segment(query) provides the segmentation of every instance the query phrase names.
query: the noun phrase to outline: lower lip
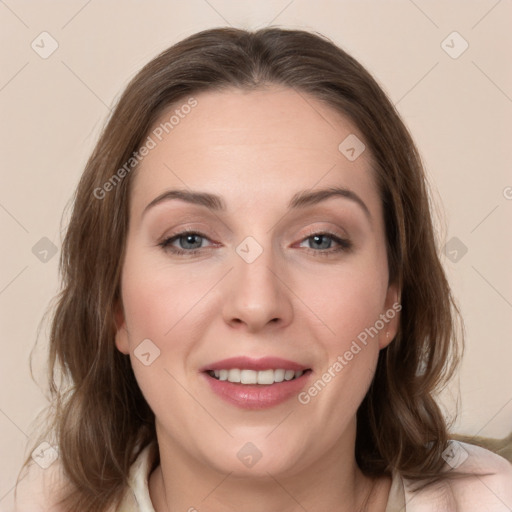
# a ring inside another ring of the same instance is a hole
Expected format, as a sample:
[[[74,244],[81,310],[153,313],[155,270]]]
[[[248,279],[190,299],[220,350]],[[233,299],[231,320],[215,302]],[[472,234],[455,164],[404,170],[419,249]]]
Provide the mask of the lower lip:
[[[206,372],[202,372],[211,388],[215,393],[228,402],[244,409],[262,409],[272,407],[284,402],[297,395],[306,384],[312,371],[308,370],[298,378],[269,385],[253,385],[237,383],[232,383],[228,381],[221,381],[211,376]]]

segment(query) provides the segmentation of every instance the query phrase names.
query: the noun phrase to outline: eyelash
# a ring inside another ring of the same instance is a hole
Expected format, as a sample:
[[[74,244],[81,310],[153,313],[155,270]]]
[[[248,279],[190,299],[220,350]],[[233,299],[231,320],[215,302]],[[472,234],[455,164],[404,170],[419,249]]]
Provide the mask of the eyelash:
[[[341,238],[334,233],[326,231],[320,231],[318,232],[313,232],[301,240],[301,243],[316,236],[327,236],[337,243],[338,247],[334,249],[322,250],[315,250],[310,248],[306,248],[313,256],[330,256],[337,253],[350,251],[353,247],[351,240]],[[171,237],[167,237],[158,244],[164,251],[168,251],[176,255],[193,256],[204,248],[198,248],[190,250],[179,249],[170,245],[171,243],[180,238],[189,235],[195,235],[208,240],[207,236],[197,231],[191,230],[185,230]]]

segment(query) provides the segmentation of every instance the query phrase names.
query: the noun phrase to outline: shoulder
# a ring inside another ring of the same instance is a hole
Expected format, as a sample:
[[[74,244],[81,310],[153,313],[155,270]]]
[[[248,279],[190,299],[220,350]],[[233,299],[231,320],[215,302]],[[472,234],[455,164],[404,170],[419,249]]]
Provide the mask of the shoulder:
[[[462,478],[446,479],[439,484],[434,485],[416,493],[407,490],[410,482],[404,480],[406,491],[407,510],[413,512],[451,512],[455,510],[462,510],[466,512],[510,512],[512,508],[512,464],[507,460],[491,451],[481,447],[464,442],[452,441],[447,456],[446,472],[453,471],[466,475]]]
[[[485,510],[490,512],[499,511],[512,511],[512,463],[499,455],[482,447],[463,442],[455,441],[461,449],[465,451],[464,460],[457,469],[466,473],[489,473],[486,475],[470,477],[450,483],[458,503],[461,502],[461,509],[469,512]]]
[[[20,471],[18,483],[14,491],[12,508],[8,512],[61,512],[61,508],[57,506],[58,500],[65,485],[66,479],[65,480],[63,469],[59,459],[56,459],[52,464],[45,468],[32,461]]]
[[[44,469],[34,462],[25,467],[20,474],[19,479],[14,498],[7,509],[0,507],[0,512],[64,512],[62,507],[58,503],[61,494],[68,484],[68,480],[65,477],[63,467],[60,459],[56,459],[48,468]],[[108,510],[108,512],[135,512],[140,510],[132,490],[128,486],[123,494],[120,505],[117,507],[113,504]]]

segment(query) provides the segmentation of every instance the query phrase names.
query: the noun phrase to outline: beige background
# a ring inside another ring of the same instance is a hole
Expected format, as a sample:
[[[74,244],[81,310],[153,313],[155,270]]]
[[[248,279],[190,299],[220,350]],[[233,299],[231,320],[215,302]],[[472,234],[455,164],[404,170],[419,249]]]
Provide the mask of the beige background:
[[[260,1],[208,0],[136,1],[8,1],[0,2],[0,53],[1,160],[0,223],[2,237],[0,291],[2,354],[0,361],[0,508],[8,508],[18,468],[37,413],[47,404],[44,393],[29,375],[28,356],[35,342],[39,321],[58,288],[57,268],[59,251],[44,263],[31,250],[45,236],[59,249],[61,241],[60,223],[63,212],[111,106],[134,73],[161,50],[200,29],[228,25],[250,29],[272,24],[287,28],[305,28],[323,33],[362,62],[375,76],[396,105],[417,142],[439,203],[445,212],[445,227],[439,229],[443,245],[455,236],[468,250],[457,262],[454,254],[442,257],[467,325],[467,352],[458,378],[442,397],[446,411],[451,411],[460,386],[461,412],[457,425],[459,432],[502,437],[512,429],[512,273],[509,266],[512,259],[512,158],[511,154],[512,72],[510,65],[512,5],[511,1],[349,1],[307,0]],[[58,49],[45,60],[31,48],[31,43],[50,49],[48,36],[38,36],[45,30],[58,42]],[[37,380],[44,385],[42,357],[35,358]],[[464,39],[470,46],[457,59],[448,55],[463,49]],[[41,331],[39,355],[44,354],[46,331]],[[455,30],[463,37],[451,36],[442,43]]]

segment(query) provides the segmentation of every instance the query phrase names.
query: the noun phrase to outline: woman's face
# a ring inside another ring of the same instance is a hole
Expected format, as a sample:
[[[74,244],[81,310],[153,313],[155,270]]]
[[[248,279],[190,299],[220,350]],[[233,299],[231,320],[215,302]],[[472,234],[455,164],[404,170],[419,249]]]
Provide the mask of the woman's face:
[[[251,92],[236,90],[196,94],[196,106],[179,110],[187,98],[165,113],[152,129],[150,147],[133,178],[126,254],[122,271],[122,308],[118,308],[116,347],[130,356],[137,382],[155,415],[160,446],[221,471],[255,475],[292,474],[319,462],[353,455],[356,412],[373,378],[379,351],[395,336],[398,321],[397,290],[389,285],[382,206],[370,168],[369,150],[361,150],[362,136],[353,124],[311,96],[276,86]],[[215,201],[197,202],[166,193],[175,190],[216,196]],[[279,382],[286,367],[305,370],[302,376]],[[218,380],[206,371],[216,368],[221,379],[268,382],[275,383],[247,384]],[[180,121],[162,128],[178,108]],[[331,195],[316,192],[333,188],[349,191]],[[220,362],[232,357],[244,357],[256,361]],[[264,358],[279,358],[289,361],[257,361]],[[195,234],[177,236],[186,230]]]

